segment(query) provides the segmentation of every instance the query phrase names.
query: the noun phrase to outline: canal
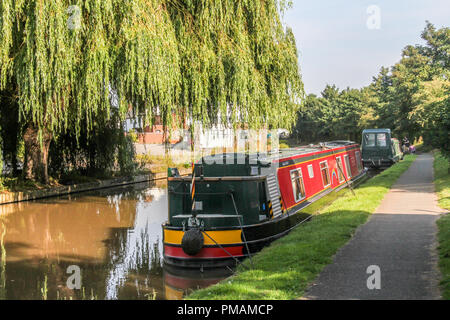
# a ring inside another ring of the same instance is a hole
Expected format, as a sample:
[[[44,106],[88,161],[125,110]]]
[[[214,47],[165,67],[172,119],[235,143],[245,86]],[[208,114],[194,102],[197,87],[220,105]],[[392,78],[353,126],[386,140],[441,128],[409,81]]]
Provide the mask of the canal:
[[[218,270],[213,273],[196,271],[188,273],[169,269],[163,266],[162,255],[162,231],[161,224],[167,219],[167,204],[166,181],[157,181],[72,195],[58,198],[4,205],[0,205],[0,299],[157,299],[180,299],[191,290],[211,285],[230,275],[229,270]],[[72,288],[76,282],[72,276],[76,274],[75,270],[80,271],[80,289]]]

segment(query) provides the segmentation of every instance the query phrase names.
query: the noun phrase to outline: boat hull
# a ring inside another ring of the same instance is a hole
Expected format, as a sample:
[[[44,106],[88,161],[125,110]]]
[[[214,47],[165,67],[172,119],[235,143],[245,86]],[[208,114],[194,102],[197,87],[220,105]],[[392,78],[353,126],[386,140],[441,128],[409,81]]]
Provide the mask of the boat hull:
[[[347,184],[342,185],[335,189],[328,189],[305,202],[299,207],[294,210],[286,211],[283,215],[263,223],[238,227],[219,227],[202,230],[204,241],[204,245],[200,252],[194,256],[188,255],[183,251],[181,243],[184,233],[183,228],[163,225],[164,249],[164,260],[165,264],[176,267],[187,268],[202,268],[234,267],[241,260],[257,252],[275,240],[287,234],[294,228],[301,224],[306,222],[323,207],[338,197],[343,191],[347,190],[348,185],[354,187],[363,181],[367,176],[365,171]]]

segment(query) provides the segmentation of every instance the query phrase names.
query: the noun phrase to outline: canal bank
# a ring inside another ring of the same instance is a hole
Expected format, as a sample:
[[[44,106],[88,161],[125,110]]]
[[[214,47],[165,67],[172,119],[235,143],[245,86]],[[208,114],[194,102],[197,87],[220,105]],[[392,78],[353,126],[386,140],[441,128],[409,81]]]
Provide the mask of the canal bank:
[[[117,187],[156,180],[165,179],[167,178],[167,172],[158,172],[156,173],[150,173],[138,175],[114,178],[113,179],[99,180],[91,182],[42,189],[19,192],[0,193],[0,205],[5,204],[34,200],[67,195],[75,193],[90,191],[109,188]],[[190,174],[192,170],[184,168],[180,168],[180,174]]]
[[[390,188],[415,160],[415,155],[405,156],[405,160],[393,166],[355,189],[355,194],[348,192],[320,212],[321,214],[313,217],[311,221],[295,229],[289,234],[273,243],[252,258],[253,266],[251,270],[248,262],[243,266],[239,266],[235,275],[211,287],[193,292],[186,299],[295,299],[302,296],[309,285],[314,280],[324,267],[332,262],[333,255],[346,243],[351,239],[357,227],[366,222],[369,216],[375,211]]]
[[[442,297],[446,300],[450,300],[450,213],[449,215],[450,207],[450,182],[449,161],[439,152],[435,152],[434,155],[434,182],[438,199],[438,203],[441,208],[447,210],[447,214],[443,215],[437,222],[438,230],[438,238],[439,244],[438,248],[439,260],[439,266],[442,276],[441,283]]]

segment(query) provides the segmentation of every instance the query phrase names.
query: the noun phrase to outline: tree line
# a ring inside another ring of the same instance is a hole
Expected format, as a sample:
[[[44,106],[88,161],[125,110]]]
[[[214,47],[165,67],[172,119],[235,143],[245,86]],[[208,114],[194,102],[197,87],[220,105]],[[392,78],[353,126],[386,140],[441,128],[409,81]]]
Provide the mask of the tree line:
[[[360,142],[362,130],[366,128],[390,128],[398,138],[408,137],[410,141],[423,136],[424,144],[443,150],[445,154],[450,155],[450,28],[444,27],[438,30],[428,21],[421,35],[425,44],[417,45],[408,45],[403,49],[400,61],[391,67],[382,67],[378,75],[374,77],[370,85],[359,89],[348,88],[341,90],[334,85],[327,85],[319,96],[308,94],[297,115],[297,122],[292,132],[300,141],[307,142],[335,139],[347,139]]]

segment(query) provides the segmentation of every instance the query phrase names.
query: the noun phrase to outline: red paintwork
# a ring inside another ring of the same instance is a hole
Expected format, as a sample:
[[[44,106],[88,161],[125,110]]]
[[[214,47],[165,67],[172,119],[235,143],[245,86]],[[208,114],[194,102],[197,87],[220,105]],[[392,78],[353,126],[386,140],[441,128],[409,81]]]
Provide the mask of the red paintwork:
[[[198,254],[194,256],[190,256],[184,253],[181,247],[175,247],[167,245],[164,245],[164,255],[168,257],[181,258],[188,258],[192,259],[199,258],[227,258],[231,257],[222,249],[217,247],[204,247]],[[235,257],[243,257],[243,245],[240,246],[233,246],[225,247],[225,250],[230,254]]]
[[[317,154],[319,159],[311,160],[285,167],[279,167],[277,174],[283,203],[286,209],[288,209],[302,202],[302,200],[296,203],[294,197],[290,173],[291,170],[301,168],[306,195],[303,201],[319,193],[325,189],[322,181],[322,177],[319,163],[323,161],[327,161],[331,183],[330,187],[335,188],[345,183],[345,179],[343,182],[339,182],[338,177],[336,158],[340,157],[342,158],[343,170],[347,181],[351,178],[348,174],[344,157],[344,155],[348,155],[351,169],[352,177],[356,177],[360,172],[357,167],[355,152],[359,150],[359,145],[355,144],[355,145],[344,147],[339,147],[322,151],[314,152],[286,158],[280,159],[276,162],[282,163],[285,160],[306,158]],[[331,150],[343,153],[320,157],[320,155],[328,152]],[[314,176],[313,178],[309,178],[308,165],[312,164],[313,168]],[[344,149],[351,147],[353,149],[347,151]]]

